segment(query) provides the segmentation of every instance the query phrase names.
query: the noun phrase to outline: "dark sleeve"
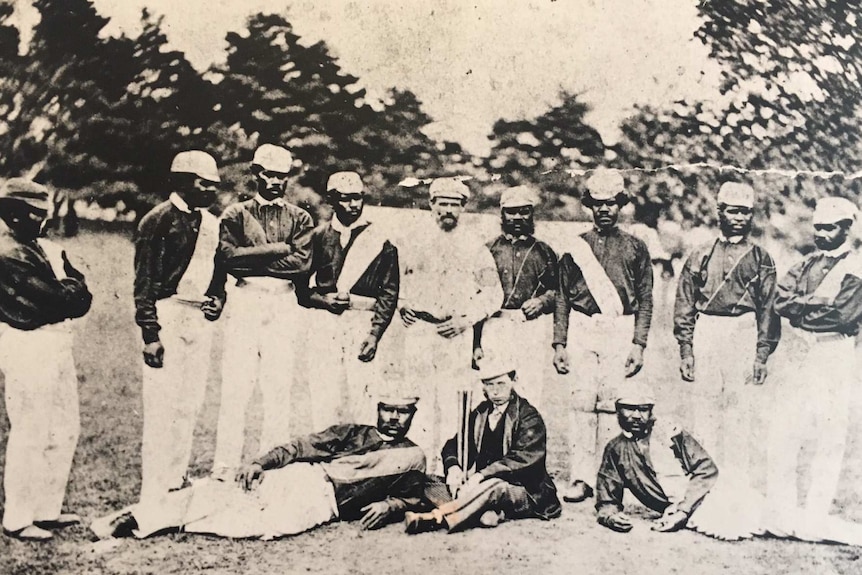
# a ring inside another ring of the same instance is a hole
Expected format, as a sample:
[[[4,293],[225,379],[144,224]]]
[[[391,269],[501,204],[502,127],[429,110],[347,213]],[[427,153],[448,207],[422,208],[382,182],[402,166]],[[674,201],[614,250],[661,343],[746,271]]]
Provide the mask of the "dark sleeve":
[[[561,257],[558,269],[559,277],[559,288],[555,294],[555,306],[554,310],[553,345],[559,344],[566,345],[569,326],[569,317],[571,305],[568,299],[568,295],[571,291],[572,275],[575,265],[571,255],[567,253]]]
[[[545,266],[539,277],[539,284],[547,290],[538,297],[542,303],[542,307],[543,313],[554,313],[556,308],[556,295],[559,285],[559,272],[558,259],[554,251],[545,243],[540,244]]]
[[[813,332],[837,332],[855,335],[862,320],[862,279],[854,275],[848,274],[844,278],[838,293],[833,300],[816,296],[809,296],[804,305],[804,311],[798,319],[798,326]]]
[[[632,343],[646,347],[653,311],[653,270],[650,255],[644,242],[637,240],[636,244],[637,264],[635,272],[635,285],[638,308],[635,314],[634,336]]]
[[[236,205],[228,208],[224,213],[220,221],[219,244],[217,252],[217,259],[222,267],[225,274],[230,273],[244,275],[263,275],[259,272],[265,269],[275,261],[288,255],[292,250],[292,246],[286,243],[267,243],[265,232],[259,222],[252,217],[247,218],[251,229],[245,229],[246,219],[241,205]],[[250,233],[255,237],[249,237]]]
[[[693,253],[686,261],[680,274],[677,287],[674,309],[674,335],[679,345],[681,358],[693,357],[693,338],[697,315],[697,310],[695,306],[697,291],[695,285],[695,281],[692,271],[692,263],[695,255]]]
[[[324,431],[296,438],[286,444],[274,448],[266,454],[254,461],[259,464],[266,470],[280,468],[297,461],[310,462],[330,461],[333,456],[344,451],[344,446],[355,433],[356,427],[350,424],[339,424],[328,428]]]
[[[278,259],[268,265],[268,270],[280,275],[287,274],[291,276],[308,272],[312,265],[313,249],[313,239],[314,225],[311,216],[305,211],[301,210],[294,225],[293,233],[289,243],[291,249],[289,254]]]
[[[373,310],[372,326],[369,334],[374,336],[379,340],[391,322],[397,307],[400,284],[400,272],[397,248],[387,241],[379,257],[381,258],[377,283],[377,295]]]
[[[393,514],[388,521],[397,521],[403,518],[404,511],[419,511],[426,510],[431,506],[425,497],[425,489],[427,481],[424,473],[415,470],[411,470],[401,476],[397,482],[393,485],[389,495],[386,499]]]
[[[163,235],[160,230],[159,221],[157,214],[142,219],[138,229],[135,244],[134,268],[135,272],[134,285],[135,319],[141,330],[144,343],[152,343],[158,341],[160,328],[155,305],[160,291],[163,274],[162,266],[165,246]]]
[[[718,477],[718,470],[714,462],[701,445],[687,432],[683,430],[672,439],[679,447],[683,467],[689,476],[689,480],[683,500],[678,504],[678,508],[690,515],[700,504],[713,487]]]
[[[37,257],[35,253],[22,251],[14,257],[8,256],[0,259],[0,268],[3,272],[0,282],[0,293],[11,295],[0,299],[0,318],[16,329],[29,330],[83,316],[89,310],[92,297],[83,279],[83,275],[78,272],[76,277],[57,279],[49,263]],[[66,261],[67,268],[72,266]]]
[[[596,500],[596,508],[599,521],[622,511],[623,507],[624,484],[611,443],[605,446],[597,477],[595,494]]]
[[[315,230],[312,235],[312,254],[311,263],[308,270],[304,273],[296,275],[293,279],[297,300],[300,306],[308,308],[327,309],[318,291],[310,287],[311,282],[311,278],[322,266],[321,257],[322,251],[320,243],[320,234]]]
[[[798,325],[794,323],[804,312],[805,305],[804,301],[807,296],[803,293],[798,293],[798,284],[804,268],[806,260],[804,260],[791,267],[788,271],[777,284],[775,292],[774,309],[780,316],[787,317],[793,325]]]
[[[755,295],[757,331],[757,346],[756,357],[758,362],[765,363],[770,355],[776,348],[781,336],[781,329],[780,318],[775,310],[776,285],[777,279],[776,268],[772,257],[761,249],[760,254],[760,264],[758,274],[759,281],[755,287]]]
[[[544,422],[536,409],[522,405],[520,412],[520,420],[513,434],[511,446],[503,458],[490,464],[480,472],[484,478],[496,477],[504,480],[514,474],[534,466],[542,461],[546,455],[546,431]]]
[[[226,293],[225,288],[227,281],[227,276],[226,267],[217,252],[214,257],[213,275],[205,295],[225,300],[226,298]]]

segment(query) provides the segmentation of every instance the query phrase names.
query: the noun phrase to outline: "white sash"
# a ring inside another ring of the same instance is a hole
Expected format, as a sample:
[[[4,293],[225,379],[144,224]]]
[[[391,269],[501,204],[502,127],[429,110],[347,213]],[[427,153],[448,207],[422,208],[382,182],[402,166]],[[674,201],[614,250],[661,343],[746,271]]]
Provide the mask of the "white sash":
[[[591,247],[582,237],[577,236],[571,244],[571,254],[575,262],[580,268],[587,287],[597,304],[602,315],[617,317],[623,315],[624,310],[623,303],[616,288],[597,259]]]
[[[840,291],[843,281],[847,275],[852,275],[862,279],[862,257],[857,253],[851,252],[833,267],[824,278],[815,291],[814,295],[823,297],[833,301]]]
[[[63,257],[64,250],[57,244],[45,238],[38,238],[37,242],[45,254],[54,274],[58,280],[67,278]]]
[[[345,256],[341,272],[336,282],[338,292],[349,293],[350,289],[356,284],[382,250],[386,239],[370,224],[356,237]]]
[[[199,233],[195,244],[195,248],[188,266],[177,288],[177,293],[173,298],[190,303],[203,303],[206,299],[204,295],[211,281],[214,267],[214,258],[218,245],[219,240],[218,219],[207,211],[202,210]]]

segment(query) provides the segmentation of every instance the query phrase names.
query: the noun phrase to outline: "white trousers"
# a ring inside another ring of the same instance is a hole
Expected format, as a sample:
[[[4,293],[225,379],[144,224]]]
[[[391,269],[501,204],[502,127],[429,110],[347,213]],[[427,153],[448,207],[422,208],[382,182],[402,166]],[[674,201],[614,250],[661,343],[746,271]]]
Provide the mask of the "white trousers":
[[[568,343],[570,372],[571,406],[569,424],[570,481],[580,479],[593,486],[598,472],[604,447],[619,431],[615,410],[615,401],[622,386],[628,381],[625,377],[625,363],[632,344],[634,320],[632,316],[607,317],[600,314],[589,316],[578,313],[571,313]]]
[[[302,311],[307,334],[302,343],[302,354],[306,363],[306,375],[309,386],[313,427],[316,432],[338,423],[376,424],[371,394],[380,375],[378,368],[386,349],[382,344],[378,346],[377,356],[370,362],[363,362],[358,359],[361,343],[368,337],[373,312],[362,310],[348,310],[337,316],[323,310],[311,309]]]
[[[746,483],[751,482],[751,443],[754,430],[752,422],[753,407],[764,402],[762,387],[744,383],[751,378],[756,354],[757,329],[754,313],[736,317],[701,315],[697,319],[694,336],[695,380],[691,387],[694,417],[693,434],[714,460],[721,472],[732,470],[733,476]]]
[[[474,405],[482,398],[477,376],[471,368],[472,352],[472,330],[467,330],[454,338],[448,339],[438,334],[435,325],[418,320],[414,325],[397,330],[403,344],[403,372],[407,380],[407,384],[420,398],[409,436],[426,454],[428,472],[442,475],[442,460],[440,455],[444,442],[456,435],[458,424],[458,390],[473,389]]]
[[[518,380],[516,387],[517,392],[526,399],[542,413],[543,388],[545,379],[551,377],[553,350],[551,343],[552,337],[552,316],[547,314],[528,321],[521,310],[502,310],[501,315],[487,319],[482,330],[482,349],[487,354],[493,354],[500,357],[513,359],[517,370]]]
[[[72,352],[73,337],[69,322],[28,331],[24,331],[6,327],[0,336],[0,366],[5,376],[5,398],[10,427],[7,444],[4,477],[5,498],[3,527],[11,531],[19,530],[37,521],[56,519],[60,513],[80,430],[79,407],[76,372]]]
[[[157,302],[156,306],[161,329],[159,336],[165,350],[163,368],[143,367],[143,404],[142,473],[140,505],[157,513],[167,493],[183,486],[191,456],[194,430],[205,395],[215,324],[205,319],[198,306],[168,298]]]
[[[255,386],[259,384],[263,405],[263,421],[258,453],[265,453],[290,438],[291,389],[294,379],[294,353],[300,313],[290,282],[271,278],[252,278],[251,282],[241,287],[235,287],[228,292],[222,368],[222,383],[214,464],[214,469],[236,467],[241,463],[245,439],[246,411]]]
[[[856,354],[854,338],[818,337],[813,334],[796,329],[787,330],[782,340],[782,365],[775,383],[774,411],[770,423],[768,451],[767,494],[769,509],[780,510],[787,501],[794,505],[798,500],[797,482],[800,448],[804,442],[813,440],[816,445],[810,468],[811,482],[805,500],[800,504],[806,512],[816,515],[828,515],[838,486],[842,467],[849,422],[848,405],[851,391],[856,379]]]
[[[163,513],[158,516],[147,515],[140,505],[126,508],[94,521],[91,527],[97,533],[109,532],[111,522],[124,513],[131,511],[140,527],[134,533],[137,538],[144,538],[169,528],[181,527],[185,532],[207,534],[233,538],[258,538],[267,540],[283,536],[298,534],[337,519],[338,513],[333,486],[320,464],[294,463],[285,467],[266,472],[265,479],[253,490],[247,493],[234,481],[223,482],[210,478],[204,478],[181,490],[171,492],[167,498]]]

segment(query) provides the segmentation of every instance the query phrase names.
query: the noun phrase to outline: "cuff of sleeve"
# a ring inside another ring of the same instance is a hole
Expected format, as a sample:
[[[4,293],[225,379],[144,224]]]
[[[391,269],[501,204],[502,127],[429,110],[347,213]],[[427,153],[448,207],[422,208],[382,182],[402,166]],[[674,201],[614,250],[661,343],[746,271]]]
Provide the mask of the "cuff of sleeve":
[[[646,339],[635,337],[632,341],[633,344],[638,345],[645,349],[647,347],[647,343]]]
[[[756,361],[764,364],[767,362],[773,348],[772,346],[768,345],[763,345],[765,346],[758,345],[756,352]]]
[[[680,355],[681,359],[685,359],[693,357],[693,344],[689,343],[683,343],[679,345],[680,349]]]
[[[147,327],[142,329],[142,337],[145,344],[153,343],[159,341],[159,327]]]

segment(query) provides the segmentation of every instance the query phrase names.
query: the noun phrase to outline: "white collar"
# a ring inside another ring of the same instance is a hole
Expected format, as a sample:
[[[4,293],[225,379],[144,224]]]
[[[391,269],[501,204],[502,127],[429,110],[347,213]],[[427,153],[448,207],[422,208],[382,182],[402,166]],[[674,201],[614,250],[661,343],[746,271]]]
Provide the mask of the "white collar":
[[[254,196],[254,200],[261,206],[267,206],[276,205],[280,207],[284,207],[286,203],[283,197],[279,197],[272,200],[268,200],[264,198],[259,193]]]
[[[336,216],[332,216],[330,224],[333,230],[340,235],[340,244],[342,248],[346,248],[350,241],[352,230],[371,224],[364,216],[360,216],[357,220],[348,226],[345,226]]]
[[[187,202],[175,192],[172,192],[169,197],[170,202],[180,211],[188,214],[193,213]]]
[[[742,243],[746,239],[746,235],[740,235],[726,236],[723,234],[720,235],[720,240],[725,243],[733,244],[737,244]]]

